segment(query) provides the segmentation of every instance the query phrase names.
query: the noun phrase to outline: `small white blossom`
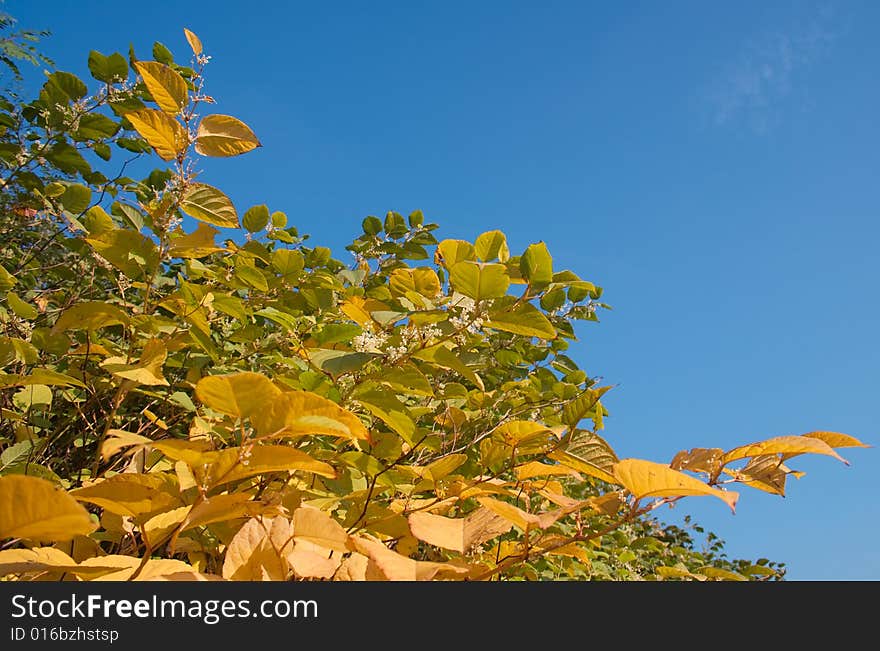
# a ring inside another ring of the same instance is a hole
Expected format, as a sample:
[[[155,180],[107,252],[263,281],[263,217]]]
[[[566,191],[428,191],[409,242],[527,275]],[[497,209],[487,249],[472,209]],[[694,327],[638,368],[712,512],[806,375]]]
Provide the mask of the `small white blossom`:
[[[359,352],[382,352],[381,347],[387,342],[387,335],[381,332],[373,333],[365,330],[363,333],[353,338],[352,343],[353,348]]]

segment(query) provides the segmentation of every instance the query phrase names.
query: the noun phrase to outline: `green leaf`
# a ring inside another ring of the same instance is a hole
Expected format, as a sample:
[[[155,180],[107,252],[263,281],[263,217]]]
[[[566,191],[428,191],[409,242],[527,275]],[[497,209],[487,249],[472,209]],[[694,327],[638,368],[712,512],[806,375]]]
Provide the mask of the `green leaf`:
[[[475,243],[475,251],[477,256],[481,261],[488,262],[494,260],[506,262],[510,256],[505,234],[499,230],[494,230],[483,233],[479,236]]]
[[[439,261],[447,270],[451,270],[454,265],[462,261],[476,261],[476,255],[475,247],[467,241],[446,239],[440,242],[437,248],[437,254]]]
[[[35,408],[47,408],[51,406],[53,397],[52,390],[48,386],[41,384],[33,384],[24,387],[14,394],[12,399],[13,403],[19,410],[24,411]]]
[[[54,145],[49,149],[45,155],[46,159],[55,165],[58,169],[67,174],[72,174],[79,173],[84,175],[91,173],[91,167],[82,155],[72,146],[66,143],[62,142]]]
[[[188,105],[189,100],[186,82],[181,75],[166,65],[157,61],[137,61],[134,66],[137,71],[141,76],[152,98],[164,112],[172,116],[177,115]]]
[[[91,204],[92,192],[88,187],[80,184],[72,184],[67,186],[64,192],[60,197],[60,201],[65,210],[76,215],[83,213]]]
[[[362,222],[362,228],[365,234],[373,236],[381,233],[383,228],[381,220],[374,216],[367,216]]]
[[[290,282],[303,271],[305,264],[304,256],[300,251],[287,249],[277,249],[272,253],[271,264],[272,268],[280,274],[284,280]]]
[[[218,189],[202,183],[194,183],[188,187],[187,191],[180,205],[181,210],[190,216],[206,223],[225,228],[237,228],[239,225],[237,213],[230,199]]]
[[[382,421],[392,430],[398,434],[408,443],[412,445],[416,426],[411,414],[404,404],[393,395],[382,391],[371,391],[357,394],[353,399]]]
[[[94,78],[105,83],[115,83],[126,79],[128,75],[128,64],[123,56],[117,53],[106,56],[94,50],[89,53],[88,64],[89,70]]]
[[[284,212],[278,211],[274,211],[271,216],[271,222],[273,227],[277,229],[282,229],[286,226],[288,221],[287,216]]]
[[[359,352],[349,352],[340,350],[328,349],[308,349],[309,360],[316,366],[322,370],[334,376],[336,376],[358,370],[363,367],[366,363],[375,357],[375,355]]]
[[[536,337],[548,340],[557,338],[557,330],[543,313],[530,303],[521,303],[510,311],[489,312],[489,320],[484,326],[529,337]]]
[[[234,117],[225,115],[209,115],[202,119],[198,128],[195,148],[198,153],[206,156],[227,157],[242,154],[261,146],[260,142],[252,131],[246,124]]]
[[[114,136],[120,129],[120,125],[108,117],[97,113],[83,115],[80,119],[78,128],[75,132],[76,139],[101,140]]]
[[[523,276],[533,288],[541,288],[552,282],[553,278],[552,263],[552,259],[546,246],[543,242],[530,245],[520,259],[520,269]]]
[[[168,66],[172,65],[174,62],[172,53],[165,45],[157,41],[153,45],[152,52],[153,58],[157,61]]]
[[[8,272],[6,268],[0,265],[0,291],[6,291],[12,288],[18,281]]]
[[[267,226],[270,216],[268,206],[264,204],[250,207],[244,215],[242,219],[242,223],[245,229],[251,233],[256,233],[263,230]]]
[[[75,101],[80,99],[87,94],[87,87],[77,76],[68,72],[58,71],[50,74],[45,85],[57,93],[61,93],[69,101]]]
[[[6,299],[7,303],[14,313],[20,318],[27,320],[33,320],[39,315],[38,310],[33,306],[19,298],[14,292],[10,291],[6,294]]]
[[[450,281],[454,289],[458,292],[477,301],[490,298],[498,298],[505,295],[510,284],[510,280],[505,265],[494,263],[483,263],[463,261],[453,265],[450,274]]]

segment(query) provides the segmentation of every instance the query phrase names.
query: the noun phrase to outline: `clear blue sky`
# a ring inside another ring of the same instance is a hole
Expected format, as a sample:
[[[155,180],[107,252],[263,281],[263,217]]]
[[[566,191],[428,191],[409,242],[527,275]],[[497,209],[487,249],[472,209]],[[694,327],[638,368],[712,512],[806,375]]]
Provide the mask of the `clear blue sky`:
[[[570,268],[604,287],[614,309],[599,324],[581,328],[574,356],[589,373],[619,385],[608,397],[607,437],[621,455],[668,461],[679,449],[700,446],[729,447],[772,436],[821,429],[847,432],[875,445],[879,442],[880,318],[878,251],[880,244],[880,3],[864,0],[833,2],[407,2],[120,2],[8,0],[4,7],[26,27],[53,30],[45,48],[60,68],[85,74],[88,49],[126,52],[130,41],[143,58],[157,39],[188,60],[182,27],[195,30],[214,59],[208,69],[208,92],[219,99],[216,111],[236,115],[254,127],[265,147],[242,157],[205,163],[205,180],[224,189],[242,209],[265,201],[342,258],[364,215],[419,209],[442,226],[440,236],[471,238],[486,230],[502,227],[515,250],[545,239],[559,268]],[[719,501],[693,497],[661,516],[672,521],[689,512],[727,541],[730,556],[767,557],[789,563],[789,579],[880,579],[876,478],[880,472],[880,449],[844,451],[851,468],[827,457],[796,459],[806,478],[791,481],[786,499],[745,489],[735,516]]]

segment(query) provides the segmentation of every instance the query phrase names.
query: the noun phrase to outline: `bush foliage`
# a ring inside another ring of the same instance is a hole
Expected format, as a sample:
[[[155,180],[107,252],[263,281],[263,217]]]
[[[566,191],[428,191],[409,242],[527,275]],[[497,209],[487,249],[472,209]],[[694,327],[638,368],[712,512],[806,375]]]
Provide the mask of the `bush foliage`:
[[[9,579],[92,580],[218,579],[251,580],[774,579],[785,573],[780,564],[727,559],[713,533],[700,548],[702,530],[661,525],[652,512],[687,496],[716,497],[733,510],[738,496],[731,483],[783,495],[789,459],[804,452],[840,457],[834,448],[863,445],[852,437],[830,431],[778,437],[729,450],[702,448],[679,452],[669,464],[619,458],[602,436],[606,390],[566,354],[577,321],[597,321],[603,290],[573,271],[558,268],[541,241],[513,254],[502,231],[481,233],[473,242],[437,238],[437,228],[419,212],[366,217],[344,263],[300,233],[275,206],[257,205],[242,211],[199,175],[199,158],[242,155],[262,145],[250,128],[236,117],[213,113],[203,74],[208,59],[197,36],[185,30],[193,59],[182,65],[158,42],[150,59],[92,51],[87,58],[93,89],[69,71],[49,72],[36,100],[22,101],[8,84],[0,102],[0,409],[0,540],[0,573]],[[159,164],[141,180],[128,177],[128,168]]]

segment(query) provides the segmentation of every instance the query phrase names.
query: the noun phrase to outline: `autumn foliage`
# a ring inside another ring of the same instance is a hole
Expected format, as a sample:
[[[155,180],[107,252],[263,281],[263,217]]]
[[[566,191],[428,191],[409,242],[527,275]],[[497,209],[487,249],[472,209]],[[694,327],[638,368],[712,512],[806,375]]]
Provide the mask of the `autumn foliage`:
[[[783,495],[791,458],[808,453],[840,458],[838,448],[864,445],[851,436],[827,431],[780,437],[731,449],[701,448],[680,452],[668,463],[619,458],[603,437],[606,391],[566,354],[576,321],[597,321],[603,289],[568,269],[559,269],[541,241],[514,255],[501,231],[484,232],[471,241],[439,239],[420,211],[365,218],[345,264],[298,232],[283,212],[261,204],[240,212],[226,194],[199,176],[199,158],[242,155],[262,145],[249,126],[235,117],[215,113],[204,87],[206,58],[197,35],[185,30],[193,60],[183,66],[158,42],[150,59],[92,52],[87,59],[95,90],[70,72],[52,71],[34,101],[22,102],[8,91],[0,103],[0,231],[0,446],[0,575],[10,580],[236,580],[767,579],[782,575],[775,563],[726,560],[717,544],[700,553],[689,533],[653,520],[655,509],[690,496],[713,497],[734,510],[741,486]],[[125,174],[159,164],[138,181]]]

